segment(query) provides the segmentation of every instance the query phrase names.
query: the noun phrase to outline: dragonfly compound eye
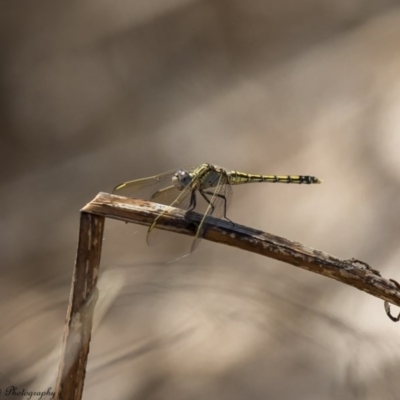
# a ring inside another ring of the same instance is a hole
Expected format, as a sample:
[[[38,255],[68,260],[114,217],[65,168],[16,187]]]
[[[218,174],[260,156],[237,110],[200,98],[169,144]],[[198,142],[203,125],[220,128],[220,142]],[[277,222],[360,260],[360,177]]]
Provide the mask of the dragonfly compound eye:
[[[191,175],[188,171],[180,170],[176,172],[172,178],[173,185],[179,190],[183,190],[185,187],[189,185],[192,179]]]

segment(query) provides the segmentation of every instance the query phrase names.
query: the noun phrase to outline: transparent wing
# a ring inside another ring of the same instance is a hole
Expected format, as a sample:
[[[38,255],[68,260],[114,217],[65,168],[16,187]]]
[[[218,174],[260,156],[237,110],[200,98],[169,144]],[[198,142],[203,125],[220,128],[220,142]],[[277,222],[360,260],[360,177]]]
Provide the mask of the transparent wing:
[[[162,198],[162,203],[169,205],[172,207],[177,207],[186,210],[190,207],[190,200],[192,189],[191,190],[192,185],[190,184],[181,191],[178,190],[174,187],[168,187],[154,194],[153,200],[157,202],[159,198]],[[149,228],[147,235],[147,244],[150,246],[157,244],[159,241],[161,232],[157,229],[157,225],[161,222],[163,218],[168,218],[168,211],[164,211],[154,220],[152,224]]]
[[[193,240],[190,252],[191,253],[197,248],[200,243],[204,233],[204,224],[208,216],[212,216],[216,218],[225,218],[228,216],[226,214],[232,199],[232,189],[227,176],[221,173],[217,186],[212,190],[207,191],[207,190],[202,193],[208,197],[209,203],[208,203],[202,219],[197,230],[194,240]]]
[[[196,183],[196,177],[192,180],[190,184],[182,190],[176,189],[172,182],[172,177],[177,171],[176,169],[161,174],[145,178],[125,182],[115,187],[113,193],[124,196],[144,199],[186,210],[190,207],[193,188]],[[200,242],[204,229],[204,222],[208,216],[213,216],[217,218],[226,217],[226,213],[232,197],[232,191],[227,174],[221,174],[216,186],[202,192],[207,199],[204,199],[200,192],[196,190],[196,206],[195,211],[204,214],[197,231],[190,252],[193,252]],[[163,218],[168,218],[168,212],[166,211],[156,217],[149,229],[147,235],[147,243],[152,246],[158,242],[163,232],[156,228]],[[197,167],[182,168],[190,172],[195,170]]]
[[[113,189],[113,193],[122,196],[139,198],[152,201],[163,204],[186,209],[190,206],[190,196],[188,196],[190,190],[179,191],[172,183],[172,177],[178,171],[175,169],[161,174],[145,178],[125,182],[118,185]],[[165,217],[164,213],[155,219],[148,231],[147,238],[147,243],[150,245],[156,244],[159,240],[160,233],[159,230],[155,229],[160,218]],[[187,167],[183,170],[192,171],[197,167]]]
[[[119,195],[127,197],[131,197],[140,198],[145,200],[149,200],[153,198],[161,189],[165,189],[167,187],[172,186],[172,178],[176,171],[177,170],[173,170],[161,174],[145,178],[130,181],[122,183],[117,186],[113,189],[113,193]],[[164,196],[160,196],[161,199],[166,197]]]

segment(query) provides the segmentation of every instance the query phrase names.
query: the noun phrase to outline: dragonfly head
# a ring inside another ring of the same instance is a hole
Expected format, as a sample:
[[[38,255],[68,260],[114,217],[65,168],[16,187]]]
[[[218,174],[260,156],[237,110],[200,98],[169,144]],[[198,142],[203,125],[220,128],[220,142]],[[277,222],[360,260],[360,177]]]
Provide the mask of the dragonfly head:
[[[182,190],[191,183],[192,179],[192,178],[191,174],[187,171],[183,170],[179,170],[173,175],[172,180],[173,184],[178,190]]]

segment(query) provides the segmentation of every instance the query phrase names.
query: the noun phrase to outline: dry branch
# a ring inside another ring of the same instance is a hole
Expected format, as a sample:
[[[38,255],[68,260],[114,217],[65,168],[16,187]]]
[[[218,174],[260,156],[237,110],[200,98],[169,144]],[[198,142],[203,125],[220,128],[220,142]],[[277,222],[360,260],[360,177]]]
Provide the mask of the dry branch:
[[[400,306],[400,290],[393,281],[383,278],[378,271],[370,268],[367,264],[354,259],[350,260],[343,260],[318,250],[313,249],[296,242],[267,233],[219,219],[208,218],[205,225],[204,239],[249,251],[288,263],[293,265],[336,280],[368,293],[396,305]],[[201,218],[199,214],[146,201],[122,197],[99,192],[99,195],[82,210],[106,217],[148,226],[164,211],[168,208],[168,218],[160,218],[157,227],[174,232],[194,236]]]
[[[56,399],[81,400],[91,332],[93,313],[97,295],[96,286],[99,269],[104,221],[105,217],[150,226],[156,217],[168,209],[168,215],[158,220],[157,228],[179,233],[194,236],[203,215],[146,201],[122,197],[100,192],[96,197],[81,210],[81,219],[78,249],[71,291],[58,378],[56,388]],[[227,221],[211,218],[206,219],[203,236],[205,239],[249,251],[294,265],[312,272],[331,278],[385,300],[385,309],[391,319],[395,321],[400,318],[391,316],[388,302],[400,306],[400,286],[395,280],[383,278],[379,272],[371,268],[365,263],[355,259],[343,260],[293,241]]]
[[[60,362],[55,392],[55,400],[80,400],[82,396],[92,325],[94,309],[98,294],[96,286],[99,271],[104,223],[104,216],[81,212],[77,253],[72,282],[71,291],[64,332]]]

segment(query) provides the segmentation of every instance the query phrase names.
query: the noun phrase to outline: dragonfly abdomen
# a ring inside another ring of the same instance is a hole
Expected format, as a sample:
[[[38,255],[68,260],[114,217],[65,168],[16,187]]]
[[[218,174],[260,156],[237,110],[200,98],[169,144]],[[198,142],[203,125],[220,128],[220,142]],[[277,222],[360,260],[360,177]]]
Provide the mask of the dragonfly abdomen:
[[[255,175],[243,173],[237,171],[233,171],[229,173],[229,178],[230,184],[235,185],[240,184],[261,182],[280,183],[306,184],[317,184],[322,182],[319,179],[313,176],[291,175]]]

